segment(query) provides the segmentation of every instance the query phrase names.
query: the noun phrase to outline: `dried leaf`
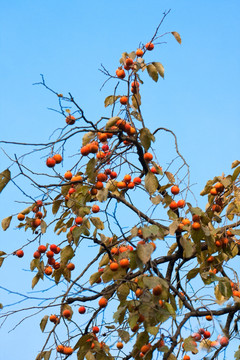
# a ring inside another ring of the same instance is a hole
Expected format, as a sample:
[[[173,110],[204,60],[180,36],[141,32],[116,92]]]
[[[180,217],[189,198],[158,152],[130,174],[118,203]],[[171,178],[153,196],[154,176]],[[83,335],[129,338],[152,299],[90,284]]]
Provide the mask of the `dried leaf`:
[[[12,218],[12,216],[10,216],[2,220],[1,224],[4,231],[6,231],[10,225]]]
[[[158,81],[158,72],[156,68],[153,64],[149,64],[148,66],[147,64],[147,70],[150,77],[156,82]]]
[[[159,62],[153,62],[152,64],[154,65],[157,71],[162,78],[164,78],[164,69],[163,65]]]
[[[181,38],[179,33],[174,31],[170,33],[172,33],[172,34],[175,38],[180,45],[181,43]]]
[[[7,185],[11,178],[11,174],[9,170],[8,169],[4,170],[1,174],[0,172],[0,194],[6,185]]]

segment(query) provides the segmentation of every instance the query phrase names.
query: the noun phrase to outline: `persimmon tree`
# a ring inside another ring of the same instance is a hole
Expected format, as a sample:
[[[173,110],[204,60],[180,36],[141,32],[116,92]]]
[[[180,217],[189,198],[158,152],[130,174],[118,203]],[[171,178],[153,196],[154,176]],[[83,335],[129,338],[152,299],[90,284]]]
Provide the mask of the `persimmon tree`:
[[[61,126],[53,133],[50,142],[28,143],[6,143],[29,149],[13,157],[6,151],[10,164],[0,175],[0,192],[10,182],[15,184],[27,200],[28,206],[20,206],[18,212],[2,220],[2,227],[5,232],[11,225],[26,232],[27,241],[10,253],[0,251],[0,266],[7,266],[8,257],[13,256],[20,258],[33,272],[32,289],[37,288],[44,278],[46,286],[55,282],[55,298],[46,298],[44,305],[26,308],[30,316],[42,311],[43,316],[38,331],[46,332],[46,339],[35,359],[58,359],[75,358],[79,360],[128,359],[191,359],[200,351],[205,351],[204,358],[219,359],[230,350],[230,343],[239,338],[238,329],[240,308],[239,269],[235,267],[240,251],[239,235],[240,195],[239,181],[240,161],[233,161],[231,174],[216,176],[207,182],[200,195],[205,197],[206,208],[196,207],[197,194],[192,194],[188,164],[178,148],[177,138],[172,129],[160,127],[150,131],[148,123],[144,117],[144,99],[140,98],[144,78],[148,76],[156,82],[164,77],[164,67],[155,57],[155,48],[159,46],[163,37],[172,36],[181,44],[181,37],[176,31],[159,35],[160,26],[167,12],[150,40],[130,52],[124,52],[114,74],[102,66],[101,70],[107,81],[112,81],[112,94],[106,97],[104,104],[107,109],[111,108],[111,116],[103,116],[96,120],[88,118],[82,106],[72,94],[62,94],[50,88],[43,77],[40,84],[57,97]],[[171,136],[176,155],[165,169],[158,161],[159,153],[163,159],[168,150],[159,145],[158,136],[161,132]],[[3,321],[15,314],[14,309],[6,312],[3,303],[0,316]],[[45,172],[39,171],[38,166],[31,158],[37,154],[44,164]],[[23,255],[26,247],[34,248],[31,259]],[[234,344],[235,359],[240,359],[240,350]],[[83,259],[86,253],[92,258],[86,266]],[[22,177],[21,188],[17,183]],[[34,195],[29,191],[34,187]]]

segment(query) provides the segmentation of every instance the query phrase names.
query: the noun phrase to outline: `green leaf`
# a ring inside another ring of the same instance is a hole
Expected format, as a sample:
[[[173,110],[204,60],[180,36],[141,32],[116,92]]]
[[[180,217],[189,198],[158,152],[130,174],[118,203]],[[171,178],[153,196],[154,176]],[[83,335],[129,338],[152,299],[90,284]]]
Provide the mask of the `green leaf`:
[[[89,282],[91,286],[92,285],[95,283],[97,283],[97,282],[100,278],[101,277],[101,273],[99,272],[97,272],[93,274],[90,276]]]
[[[132,96],[132,106],[136,109],[138,109],[140,107],[141,103],[141,97],[139,93],[135,94]]]
[[[145,177],[145,188],[150,195],[154,194],[157,189],[158,189],[159,185],[157,178],[152,172],[148,172],[146,176]]]
[[[226,278],[225,277],[223,278],[219,281],[219,290],[222,295],[226,298],[228,299],[229,298],[232,296],[232,291],[230,281]]]
[[[195,354],[199,352],[198,351],[195,345],[196,344],[192,337],[191,336],[187,338],[184,341],[184,350],[186,351],[190,351]]]
[[[0,305],[0,309],[3,309],[3,306],[1,302]]]
[[[44,332],[48,319],[48,315],[45,315],[42,319],[40,323],[40,328],[42,332]]]
[[[121,119],[119,116],[115,116],[111,118],[110,118],[107,122],[105,126],[106,129],[108,129],[115,125],[118,120]]]
[[[192,256],[194,252],[194,248],[195,249],[194,245],[191,241],[191,240],[186,239],[185,237],[181,237],[180,242],[184,250],[183,252],[183,256],[184,258],[188,258]]]
[[[192,269],[188,272],[187,277],[188,280],[190,280],[196,277],[199,273],[199,268],[195,268],[193,269]]]
[[[240,166],[238,166],[234,171],[232,177],[232,181],[235,181],[237,178],[240,172]]]
[[[45,221],[43,220],[41,220],[41,230],[42,234],[46,233],[47,225]]]
[[[7,254],[3,251],[0,251],[0,256],[6,255]]]
[[[61,204],[62,204],[62,200],[55,200],[54,202],[53,200],[52,211],[52,212],[54,215],[57,214],[57,213],[59,209]]]
[[[166,170],[165,174],[170,182],[173,184],[175,183],[175,179],[172,173],[167,171]]]
[[[104,254],[99,264],[100,267],[107,265],[109,262],[109,258],[108,254]]]
[[[161,195],[158,195],[154,197],[151,197],[151,201],[154,205],[158,205],[162,200],[162,199]]]
[[[181,38],[179,33],[175,31],[174,31],[170,33],[172,33],[172,34],[175,38],[180,45],[181,43]]]
[[[119,329],[118,332],[118,334],[122,341],[124,341],[126,343],[130,340],[130,336],[129,332],[121,329]]]
[[[1,267],[5,258],[1,257],[0,258],[0,267]]]
[[[37,273],[32,280],[32,290],[38,282],[40,278],[40,275],[41,274]]]
[[[61,252],[61,263],[63,264],[67,264],[68,261],[73,258],[74,254],[74,252],[71,246],[69,245],[68,245],[62,249]]]
[[[163,65],[159,62],[152,62],[152,63],[155,67],[157,70],[157,71],[162,78],[164,78],[164,69]]]
[[[8,169],[4,170],[1,174],[0,172],[0,194],[6,185],[7,185],[11,178],[11,174],[9,170]]]
[[[49,360],[51,355],[52,350],[48,350],[50,351],[43,351],[37,355],[36,360],[42,360],[40,359]]]
[[[149,277],[145,276],[147,277],[143,277],[143,283],[147,288],[151,289],[157,286],[157,285],[161,285],[161,281],[159,277],[153,276],[147,276]]]
[[[148,333],[150,333],[152,335],[156,336],[159,330],[159,328],[155,326],[148,326],[146,329]]]
[[[214,292],[216,300],[216,303],[220,305],[221,305],[229,299],[227,298],[225,298],[220,291],[218,283],[215,287]]]
[[[32,259],[31,263],[30,264],[30,270],[32,271],[36,268],[38,268],[40,263],[40,259]]]
[[[95,133],[90,131],[91,132],[87,132],[86,135],[85,133],[82,139],[82,146],[84,146],[88,144],[94,139],[96,135]]]
[[[120,301],[126,300],[127,296],[128,296],[130,291],[129,286],[125,283],[123,284],[122,284],[118,287],[117,291],[117,295]]]
[[[101,221],[99,217],[91,217],[90,220],[94,226],[98,229],[102,230],[104,229],[104,225],[102,221]]]
[[[153,64],[149,64],[148,66],[147,64],[147,70],[150,77],[156,82],[158,81],[158,72],[156,68]]]
[[[116,96],[115,95],[111,95],[107,97],[106,96],[104,103],[105,107],[110,106],[108,105],[113,105],[116,101],[117,99],[121,97],[120,95]]]
[[[151,144],[151,141],[155,142],[155,137],[153,136],[148,128],[142,128],[140,131],[140,139],[141,143],[143,146],[146,152],[148,150]]]
[[[6,231],[10,225],[12,218],[12,216],[10,216],[2,220],[1,224],[4,231]]]
[[[235,160],[232,164],[231,167],[232,169],[239,165],[240,163],[240,161],[239,160]]]
[[[140,260],[145,264],[151,259],[151,254],[152,254],[154,250],[152,245],[150,244],[138,244],[137,247],[137,254]]]
[[[107,200],[108,196],[108,188],[106,187],[100,190],[98,190],[96,197],[99,202],[105,202]]]
[[[239,348],[235,353],[234,355],[235,359],[236,360],[240,360],[240,345]]]

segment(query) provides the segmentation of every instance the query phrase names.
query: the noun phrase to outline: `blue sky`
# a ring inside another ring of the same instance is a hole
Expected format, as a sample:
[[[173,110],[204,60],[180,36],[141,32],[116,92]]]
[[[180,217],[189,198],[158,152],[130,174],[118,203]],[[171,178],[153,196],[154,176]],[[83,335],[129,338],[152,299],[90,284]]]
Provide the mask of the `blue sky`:
[[[239,157],[239,93],[240,73],[239,66],[240,50],[239,41],[240,3],[236,0],[203,1],[197,2],[184,0],[152,1],[94,1],[89,2],[56,0],[46,1],[31,1],[3,0],[1,4],[0,25],[0,55],[1,83],[0,96],[1,140],[32,142],[45,142],[56,127],[61,126],[62,119],[56,112],[48,111],[48,107],[57,108],[56,98],[42,87],[31,85],[40,80],[40,74],[44,74],[47,84],[58,92],[65,93],[71,92],[85,111],[86,116],[94,122],[108,113],[103,104],[105,97],[113,93],[113,83],[109,82],[100,93],[99,89],[106,78],[99,70],[101,63],[114,74],[122,52],[135,50],[141,40],[145,44],[151,37],[162,16],[163,11],[171,9],[162,27],[162,32],[171,31],[178,31],[183,39],[181,47],[172,36],[166,37],[167,44],[156,47],[151,55],[155,61],[160,61],[165,66],[165,79],[155,84],[144,73],[143,100],[144,105],[143,114],[151,131],[160,126],[167,127],[177,134],[180,150],[190,166],[192,189],[199,193],[208,179],[230,171],[231,163]],[[6,190],[0,195],[2,203],[6,204],[0,211],[1,219],[17,211],[14,202],[17,198],[14,187],[10,187],[11,191]],[[172,154],[174,144],[172,138],[167,134],[159,136],[161,149],[159,158],[162,166],[166,166],[168,154]],[[24,326],[3,337],[8,351],[3,355],[13,358],[16,353],[11,345],[14,337],[21,343]],[[6,233],[1,233],[2,249],[7,241],[7,247],[17,242],[16,231],[11,230]],[[4,270],[0,277],[4,284],[13,282],[17,273]],[[0,157],[1,171],[8,166],[8,159],[1,153]],[[29,355],[29,359],[34,357],[40,341],[33,337],[33,355]],[[5,150],[11,155],[21,150],[4,146]],[[24,351],[17,345],[19,359],[24,358]],[[17,274],[17,285],[22,280]],[[14,268],[14,263],[9,260]]]

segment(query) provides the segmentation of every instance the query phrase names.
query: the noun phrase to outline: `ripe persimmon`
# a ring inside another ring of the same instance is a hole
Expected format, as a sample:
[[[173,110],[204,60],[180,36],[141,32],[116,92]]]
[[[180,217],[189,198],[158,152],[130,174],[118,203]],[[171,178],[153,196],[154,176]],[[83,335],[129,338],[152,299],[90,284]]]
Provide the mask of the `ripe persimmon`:
[[[35,217],[41,219],[43,217],[43,213],[41,211],[37,211],[39,212],[35,213]]]
[[[80,314],[84,314],[86,312],[86,308],[84,306],[80,306],[78,310],[78,311]]]
[[[151,42],[147,42],[149,43],[146,43],[145,47],[148,51],[152,51],[154,48],[154,44]]]
[[[179,199],[181,200],[178,200],[177,204],[179,208],[183,208],[185,205],[185,201],[183,199]]]
[[[64,178],[67,180],[71,180],[72,176],[73,176],[71,172],[72,171],[68,171],[64,174]]]
[[[53,157],[56,163],[57,164],[61,163],[62,159],[62,156],[59,154],[55,154]]]
[[[82,156],[86,156],[89,155],[90,151],[90,146],[89,146],[85,145],[87,146],[83,146],[80,151],[82,155]]]
[[[216,204],[213,204],[212,207],[212,211],[217,212],[221,212],[221,206]]]
[[[57,249],[57,245],[53,244],[50,245],[50,250],[56,254],[57,252],[56,253]]]
[[[148,345],[144,345],[141,347],[141,351],[144,355],[145,354],[150,350],[151,346],[152,345],[146,344]]]
[[[68,347],[64,346],[63,353],[66,355],[71,355],[73,353],[73,349],[70,347]]]
[[[138,288],[135,293],[136,297],[140,297],[143,293],[143,290],[140,288]]]
[[[72,115],[68,115],[70,116],[67,116],[65,120],[68,125],[73,125],[74,124],[76,120],[74,116]]]
[[[176,201],[172,201],[169,206],[171,210],[176,210],[178,207],[178,205]]]
[[[158,296],[162,293],[162,287],[160,284],[156,286],[153,288],[153,295]]]
[[[56,164],[56,162],[54,158],[53,157],[49,157],[46,161],[46,165],[51,168],[55,166]]]
[[[109,266],[112,271],[117,271],[119,267],[118,263],[116,262],[112,262]]]
[[[104,158],[106,155],[103,151],[98,151],[96,156],[98,160],[99,159],[100,160]]]
[[[75,269],[75,265],[72,263],[68,263],[67,265],[67,269],[71,271],[73,271]]]
[[[124,70],[120,68],[119,67],[116,71],[116,74],[118,78],[123,79],[124,79],[126,75]]]
[[[111,171],[110,176],[111,179],[113,179],[117,177],[117,173],[115,171]]]
[[[65,309],[64,311],[63,309],[62,316],[66,318],[72,317],[71,316],[71,311],[69,309]]]
[[[101,181],[97,181],[95,185],[95,188],[98,190],[103,189],[104,186],[102,182]]]
[[[118,342],[116,345],[117,349],[121,350],[123,347],[123,343],[122,342]]]
[[[62,353],[63,353],[64,347],[64,346],[60,344],[61,345],[56,346],[58,347],[56,348],[57,352]]]
[[[83,218],[80,216],[79,216],[75,218],[75,222],[77,225],[81,225],[83,222]]]
[[[95,334],[99,332],[99,327],[98,326],[94,326],[92,329],[92,332]]]
[[[25,215],[21,213],[20,212],[17,216],[17,218],[19,221],[23,221],[25,219]]]
[[[92,206],[92,212],[94,213],[98,213],[100,210],[99,206],[95,204],[95,205]]]
[[[38,249],[39,253],[45,253],[47,249],[45,245],[39,245]]]
[[[189,219],[186,218],[182,220],[182,223],[185,225],[190,225],[191,223]]]
[[[176,185],[175,185],[171,187],[171,190],[172,194],[177,195],[178,194],[180,190],[178,186]]]
[[[93,154],[97,153],[99,148],[98,143],[90,143],[89,145],[89,149],[90,153],[94,153]]]
[[[53,314],[52,315],[51,314],[49,318],[50,322],[51,322],[55,323],[55,325],[58,320],[57,316]]]
[[[100,298],[98,303],[101,308],[103,308],[107,306],[108,301],[105,297],[101,297],[103,298]]]
[[[192,228],[192,229],[197,230],[199,230],[201,226],[200,223],[195,221],[194,223],[193,221]]]
[[[107,181],[107,175],[104,173],[99,173],[97,176],[97,180],[101,182],[103,182]]]
[[[136,56],[138,57],[142,57],[144,53],[142,49],[137,49],[136,52]]]
[[[195,222],[199,222],[200,220],[200,216],[195,214],[192,216],[192,221]]]
[[[120,266],[123,268],[128,268],[130,264],[129,260],[126,258],[122,259],[119,261]]]
[[[127,185],[125,181],[120,181],[117,183],[117,187],[120,189],[123,189],[127,187]]]
[[[144,154],[144,160],[148,162],[152,160],[153,159],[153,155],[151,153],[147,152]]]
[[[212,315],[206,315],[206,317],[205,317],[207,321],[211,321],[212,319]]]
[[[141,178],[139,177],[135,177],[133,180],[134,184],[136,185],[140,185],[141,183]]]
[[[49,258],[54,256],[54,252],[50,250],[48,252],[47,250],[46,256]]]
[[[216,188],[215,187],[211,189],[210,192],[211,195],[216,196],[218,193]]]
[[[44,271],[47,276],[48,274],[48,276],[52,274],[52,270],[51,266],[47,266]]]
[[[41,257],[41,255],[39,251],[35,251],[33,255],[34,258],[37,259]]]
[[[127,96],[123,96],[120,98],[120,102],[122,105],[126,105],[128,102],[128,97]]]
[[[224,189],[224,187],[222,183],[218,182],[214,185],[214,186],[218,193],[221,193]]]
[[[21,258],[25,255],[24,254],[23,250],[18,250],[17,249],[16,254],[19,258]]]

